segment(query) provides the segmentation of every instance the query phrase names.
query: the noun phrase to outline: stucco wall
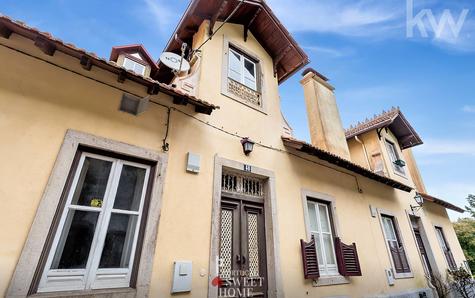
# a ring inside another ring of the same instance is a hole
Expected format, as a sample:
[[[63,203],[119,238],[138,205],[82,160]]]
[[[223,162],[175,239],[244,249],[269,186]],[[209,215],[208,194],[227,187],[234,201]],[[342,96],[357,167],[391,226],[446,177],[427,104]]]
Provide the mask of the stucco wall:
[[[215,155],[273,171],[276,178],[277,226],[280,237],[281,272],[286,297],[360,296],[393,293],[426,287],[422,268],[405,210],[409,209],[411,195],[361,177],[343,173],[285,153],[256,145],[249,158],[243,154],[240,139],[224,133],[177,111],[172,110],[170,120],[168,168],[165,182],[150,297],[166,297],[170,294],[173,260],[193,260],[193,275],[192,292],[177,297],[205,297],[208,287],[208,279],[214,160]],[[0,47],[3,68],[0,72],[0,133],[3,141],[0,147],[0,195],[3,204],[0,226],[7,227],[0,230],[0,294],[5,293],[66,130],[70,128],[142,147],[160,151],[165,131],[166,109],[153,105],[143,114],[138,117],[119,112],[120,91],[4,48]],[[230,132],[251,137],[256,142],[283,149],[281,139],[281,120],[276,78],[272,74],[272,60],[252,35],[244,43],[240,26],[227,24],[203,49],[202,81],[200,87],[200,97],[222,107],[211,115],[194,115],[192,107],[177,107],[185,112]],[[351,278],[351,284],[315,288],[303,278],[299,240],[306,238],[301,192],[303,188],[335,197],[340,235],[345,243],[356,242],[364,276]],[[267,114],[252,109],[220,94],[221,56],[224,34],[228,39],[260,55],[268,101]],[[391,267],[378,218],[371,217],[369,205],[393,212],[397,217],[414,277],[397,280],[395,286],[387,286],[384,269]],[[124,89],[145,95],[145,88],[128,82],[119,85],[116,77],[93,68],[90,73],[81,68],[78,61],[56,53],[54,57],[46,57],[29,42],[12,35],[9,40],[2,39],[2,43],[20,47],[35,55],[51,60]],[[190,174],[185,171],[186,155],[190,151],[202,156],[200,174]],[[446,215],[434,211],[434,219],[449,225]],[[171,105],[170,99],[160,94],[151,100]],[[453,234],[449,234],[447,228],[447,236],[454,250],[458,248]],[[356,178],[363,190],[363,194],[357,193]],[[444,262],[442,255],[437,255],[438,262]],[[310,157],[305,157],[318,163],[322,162]]]

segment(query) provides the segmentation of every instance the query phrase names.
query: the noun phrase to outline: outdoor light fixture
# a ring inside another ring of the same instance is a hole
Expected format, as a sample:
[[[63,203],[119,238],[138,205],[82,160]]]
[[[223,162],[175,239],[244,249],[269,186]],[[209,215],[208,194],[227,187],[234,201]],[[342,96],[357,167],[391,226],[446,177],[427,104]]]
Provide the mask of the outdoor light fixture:
[[[243,137],[245,138],[241,139],[241,143],[243,148],[243,151],[245,155],[249,155],[253,150],[253,147],[255,143],[247,137]]]
[[[424,199],[423,198],[420,194],[416,192],[416,194],[414,198],[414,199],[418,205],[419,206],[412,206],[412,205],[410,206],[412,211],[415,212],[421,209],[423,204]]]

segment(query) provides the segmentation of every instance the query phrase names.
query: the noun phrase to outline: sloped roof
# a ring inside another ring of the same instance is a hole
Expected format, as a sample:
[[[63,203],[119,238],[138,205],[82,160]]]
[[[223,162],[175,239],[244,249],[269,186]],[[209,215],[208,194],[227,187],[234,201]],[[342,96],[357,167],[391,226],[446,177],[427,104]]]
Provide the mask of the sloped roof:
[[[348,170],[357,174],[361,175],[370,179],[397,189],[402,190],[406,192],[411,192],[413,188],[397,181],[381,175],[375,173],[361,166],[343,158],[334,154],[316,147],[303,141],[298,140],[293,138],[286,137],[282,137],[284,145],[288,146],[302,152],[315,156],[322,160],[329,162],[329,163]]]
[[[152,76],[154,75],[157,70],[158,72],[158,67],[153,58],[142,44],[132,44],[130,45],[114,46],[112,48],[109,60],[112,61],[117,62],[119,54],[122,53],[132,53],[136,52],[139,53],[142,58],[149,64],[152,69],[152,73],[151,71]]]
[[[53,37],[50,33],[42,32],[38,29],[28,26],[23,22],[13,20],[6,16],[0,14],[0,38],[8,38],[14,33],[34,41],[36,45],[47,55],[52,56],[55,51],[59,51],[67,55],[78,59],[78,62],[86,69],[91,69],[91,67],[97,67],[117,75],[123,79],[127,79],[133,81],[146,87],[152,92],[158,92],[158,90],[175,98],[179,98],[180,104],[189,103],[195,106],[195,110],[200,113],[211,114],[212,110],[219,108],[219,107],[201,99],[186,94],[172,86],[135,73],[124,68],[111,61],[98,57],[96,54],[77,47],[70,43],[65,43],[60,39]],[[21,52],[20,50],[12,48],[14,50]]]
[[[429,201],[442,206],[446,208],[460,213],[464,213],[465,211],[465,210],[444,200],[440,199],[424,193],[419,193],[423,198],[424,200]]]
[[[251,32],[266,50],[276,63],[275,70],[280,84],[282,82],[309,62],[308,56],[305,53],[278,19],[264,0],[247,0],[239,1],[235,0],[231,1],[225,0],[192,0],[165,48],[165,51],[180,53],[181,40],[191,46],[193,34],[197,32],[199,27],[204,20],[211,20],[211,28],[216,21],[224,21],[239,4],[240,6],[229,20],[229,23],[241,24]],[[159,72],[159,79],[163,81],[171,80],[170,72],[163,68]]]
[[[382,111],[384,112],[370,119],[366,119],[363,123],[359,122],[356,126],[350,126],[350,128],[345,131],[346,138],[349,139],[375,129],[378,129],[388,127],[398,140],[402,149],[408,148],[423,144],[421,139],[415,130],[410,124],[398,107],[394,107],[388,111]]]

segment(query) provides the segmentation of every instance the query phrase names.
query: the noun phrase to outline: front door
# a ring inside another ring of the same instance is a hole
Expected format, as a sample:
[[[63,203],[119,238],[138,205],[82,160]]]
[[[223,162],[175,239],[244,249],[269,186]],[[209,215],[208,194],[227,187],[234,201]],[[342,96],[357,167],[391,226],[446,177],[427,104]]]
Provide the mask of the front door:
[[[264,205],[244,200],[223,198],[221,202],[220,236],[219,257],[219,286],[218,297],[267,297],[267,279],[264,213]]]

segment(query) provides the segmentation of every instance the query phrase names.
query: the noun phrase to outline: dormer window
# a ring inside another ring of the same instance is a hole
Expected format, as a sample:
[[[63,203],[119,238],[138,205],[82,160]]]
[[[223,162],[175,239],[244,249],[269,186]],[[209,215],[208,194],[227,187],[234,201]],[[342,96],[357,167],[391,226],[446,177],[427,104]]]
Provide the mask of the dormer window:
[[[130,70],[138,74],[143,75],[145,74],[146,66],[142,64],[127,57],[124,58],[123,67],[126,68],[128,70]]]
[[[245,55],[231,48],[230,47],[229,56],[228,73],[228,77],[257,92],[257,86],[256,63],[251,59]]]

